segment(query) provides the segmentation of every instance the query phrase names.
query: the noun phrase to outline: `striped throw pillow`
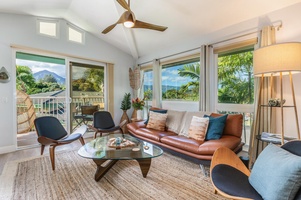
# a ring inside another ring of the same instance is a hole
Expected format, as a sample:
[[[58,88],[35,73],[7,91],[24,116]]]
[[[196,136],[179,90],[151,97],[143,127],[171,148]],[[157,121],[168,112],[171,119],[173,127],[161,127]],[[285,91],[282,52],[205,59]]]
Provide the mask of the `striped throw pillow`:
[[[188,136],[190,138],[192,138],[199,141],[204,141],[206,136],[207,129],[209,124],[209,118],[205,118],[201,117],[193,116],[189,129]]]

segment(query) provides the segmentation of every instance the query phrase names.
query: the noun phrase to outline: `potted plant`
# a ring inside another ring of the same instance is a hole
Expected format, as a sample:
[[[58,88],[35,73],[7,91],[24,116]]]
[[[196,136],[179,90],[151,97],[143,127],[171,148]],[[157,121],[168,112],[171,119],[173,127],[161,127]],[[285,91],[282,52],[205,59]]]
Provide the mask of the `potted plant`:
[[[126,120],[126,124],[130,122],[128,121],[130,121],[128,116],[127,114],[127,110],[131,108],[131,94],[129,93],[125,93],[123,99],[121,103],[121,105],[120,109],[124,110],[123,111],[123,114],[121,118],[120,122],[124,122],[122,121]],[[125,134],[126,131],[127,130],[123,130]],[[125,125],[124,127],[126,127]]]
[[[145,105],[144,97],[143,99],[141,99],[137,97],[138,98],[132,99],[132,105],[134,109],[133,114],[132,112],[132,116],[131,118],[135,120],[137,120],[137,118],[140,119],[140,115],[138,118],[137,115],[137,111],[139,110],[143,110],[143,109]]]

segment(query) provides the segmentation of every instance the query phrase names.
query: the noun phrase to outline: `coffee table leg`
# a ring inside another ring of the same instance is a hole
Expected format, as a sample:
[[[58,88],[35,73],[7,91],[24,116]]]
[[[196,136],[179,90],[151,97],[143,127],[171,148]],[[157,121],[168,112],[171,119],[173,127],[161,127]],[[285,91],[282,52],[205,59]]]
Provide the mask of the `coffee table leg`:
[[[93,159],[93,160],[96,164],[97,165],[97,169],[94,177],[95,181],[99,181],[109,170],[118,160],[101,160]],[[104,165],[102,165],[105,161],[109,162]]]
[[[151,158],[146,158],[148,159],[137,159],[138,164],[139,162],[140,168],[144,178],[146,178],[147,175],[150,168],[151,162]]]

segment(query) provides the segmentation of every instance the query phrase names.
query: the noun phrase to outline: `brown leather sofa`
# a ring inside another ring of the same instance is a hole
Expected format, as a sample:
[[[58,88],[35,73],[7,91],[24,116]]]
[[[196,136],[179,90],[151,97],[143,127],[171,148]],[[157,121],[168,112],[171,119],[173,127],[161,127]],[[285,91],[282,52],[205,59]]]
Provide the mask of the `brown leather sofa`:
[[[185,158],[192,158],[192,161],[208,161],[206,162],[196,162],[198,163],[207,165],[210,164],[211,159],[215,150],[222,146],[230,149],[237,153],[242,150],[242,146],[244,145],[241,141],[242,130],[243,124],[243,116],[240,114],[232,114],[227,117],[223,133],[221,138],[217,140],[212,140],[201,142],[176,133],[169,130],[164,131],[160,131],[148,128],[146,128],[144,121],[136,122],[132,122],[126,125],[130,134],[145,141],[155,144],[161,147],[165,150],[173,150],[170,152],[174,152],[181,153],[178,155],[184,155]],[[216,113],[211,113],[209,116],[216,117],[221,115]],[[182,123],[189,123],[189,119],[187,120],[182,120]]]

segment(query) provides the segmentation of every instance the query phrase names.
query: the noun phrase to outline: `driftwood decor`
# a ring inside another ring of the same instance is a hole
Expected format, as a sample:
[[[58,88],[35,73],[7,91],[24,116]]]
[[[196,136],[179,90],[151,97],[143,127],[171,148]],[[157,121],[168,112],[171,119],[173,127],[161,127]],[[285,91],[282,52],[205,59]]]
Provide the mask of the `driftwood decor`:
[[[130,67],[129,71],[129,75],[130,85],[133,90],[137,90],[140,89],[141,85],[140,74],[140,70],[137,66],[137,69],[136,67],[133,71]]]
[[[0,69],[0,82],[5,83],[9,82],[10,78],[8,71],[3,67]]]

